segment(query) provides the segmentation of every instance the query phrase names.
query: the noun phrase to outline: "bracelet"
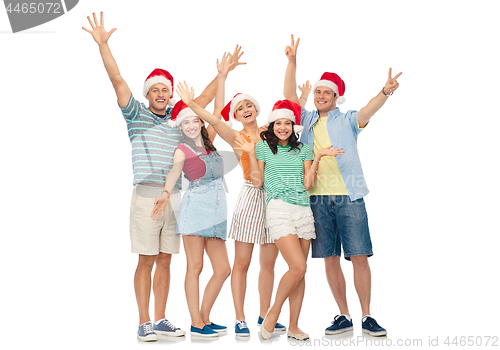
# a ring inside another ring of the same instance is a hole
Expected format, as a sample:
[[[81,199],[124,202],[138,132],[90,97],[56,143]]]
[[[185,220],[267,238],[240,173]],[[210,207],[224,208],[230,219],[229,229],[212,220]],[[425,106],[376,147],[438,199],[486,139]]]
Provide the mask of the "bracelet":
[[[303,99],[307,101],[307,98],[303,97],[300,97],[300,99]]]
[[[393,93],[392,91],[390,94],[386,94],[384,91],[384,86],[382,89],[383,96],[384,95],[388,97],[392,95]]]
[[[161,193],[161,194],[166,193],[167,193],[168,197],[170,197],[170,192],[169,191],[164,189],[163,191],[157,191]]]

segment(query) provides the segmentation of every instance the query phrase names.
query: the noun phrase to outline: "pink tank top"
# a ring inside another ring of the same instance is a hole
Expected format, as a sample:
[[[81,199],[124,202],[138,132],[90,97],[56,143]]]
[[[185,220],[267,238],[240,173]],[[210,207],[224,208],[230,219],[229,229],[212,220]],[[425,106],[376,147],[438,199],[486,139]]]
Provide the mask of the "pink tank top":
[[[185,163],[184,161],[183,171],[188,179],[192,181],[196,180],[204,176],[206,169],[205,163],[199,158],[199,156],[192,151],[191,148],[184,144],[179,144],[176,149],[180,149],[186,156]],[[205,149],[204,150],[203,155],[207,155],[211,152]]]

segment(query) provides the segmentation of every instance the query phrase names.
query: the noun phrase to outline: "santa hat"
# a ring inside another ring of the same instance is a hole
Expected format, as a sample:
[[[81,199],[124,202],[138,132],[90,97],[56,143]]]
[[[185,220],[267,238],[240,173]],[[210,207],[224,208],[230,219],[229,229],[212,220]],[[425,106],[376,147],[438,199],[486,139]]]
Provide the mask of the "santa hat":
[[[170,120],[168,121],[168,125],[173,128],[178,127],[179,127],[182,122],[186,117],[191,116],[197,116],[192,109],[187,106],[182,100],[179,100],[174,106],[172,110],[172,112]]]
[[[174,83],[173,78],[169,72],[165,70],[156,68],[150,74],[145,81],[143,89],[143,94],[145,98],[149,91],[149,90],[153,85],[161,83],[165,85],[170,93],[168,105],[171,106],[175,104],[175,100],[173,98],[173,89]]]
[[[344,82],[337,74],[333,73],[325,72],[321,77],[319,81],[314,84],[313,89],[313,94],[317,87],[322,86],[327,87],[333,90],[337,94],[338,98],[336,102],[337,104],[341,104],[345,102],[344,91],[345,93],[345,86]]]
[[[300,105],[296,103],[289,100],[278,100],[275,104],[271,113],[269,114],[268,121],[270,123],[274,122],[279,119],[285,118],[290,120],[295,123],[294,128],[294,132],[299,133],[303,131],[304,127],[300,125],[301,107]]]
[[[251,96],[247,94],[239,93],[237,93],[233,98],[224,108],[221,112],[221,114],[226,122],[226,124],[231,125],[228,123],[231,123],[230,118],[231,117],[236,120],[235,115],[236,106],[241,102],[245,100],[247,100],[251,102],[255,107],[258,117],[258,115],[260,111],[260,107],[256,99]]]

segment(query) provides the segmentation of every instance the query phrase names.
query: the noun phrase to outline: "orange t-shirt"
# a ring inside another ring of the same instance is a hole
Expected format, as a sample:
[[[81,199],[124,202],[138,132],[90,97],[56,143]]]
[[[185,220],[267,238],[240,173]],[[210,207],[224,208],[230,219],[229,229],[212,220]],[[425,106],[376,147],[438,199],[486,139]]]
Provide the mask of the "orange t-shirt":
[[[250,181],[251,181],[250,174],[250,163],[248,154],[246,152],[242,152],[242,154],[240,157],[240,164],[242,168],[244,177],[245,180]],[[249,137],[245,135],[240,133],[245,139],[247,141],[252,142],[252,141]]]

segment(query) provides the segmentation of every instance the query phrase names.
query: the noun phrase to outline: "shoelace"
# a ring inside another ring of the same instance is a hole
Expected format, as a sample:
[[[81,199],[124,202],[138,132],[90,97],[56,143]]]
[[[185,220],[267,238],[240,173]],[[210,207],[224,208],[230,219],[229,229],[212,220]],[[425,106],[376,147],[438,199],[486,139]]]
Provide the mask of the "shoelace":
[[[153,333],[152,323],[151,325],[151,323],[147,323],[143,326],[145,334],[148,334]]]
[[[372,318],[370,318],[365,321],[366,322],[372,327],[377,328],[381,328],[378,324],[376,320]]]
[[[174,330],[177,329],[171,322],[166,319],[162,319],[164,320],[162,322],[166,324],[169,327]]]
[[[237,324],[240,330],[246,328],[248,328],[246,322],[244,321],[242,321]]]

